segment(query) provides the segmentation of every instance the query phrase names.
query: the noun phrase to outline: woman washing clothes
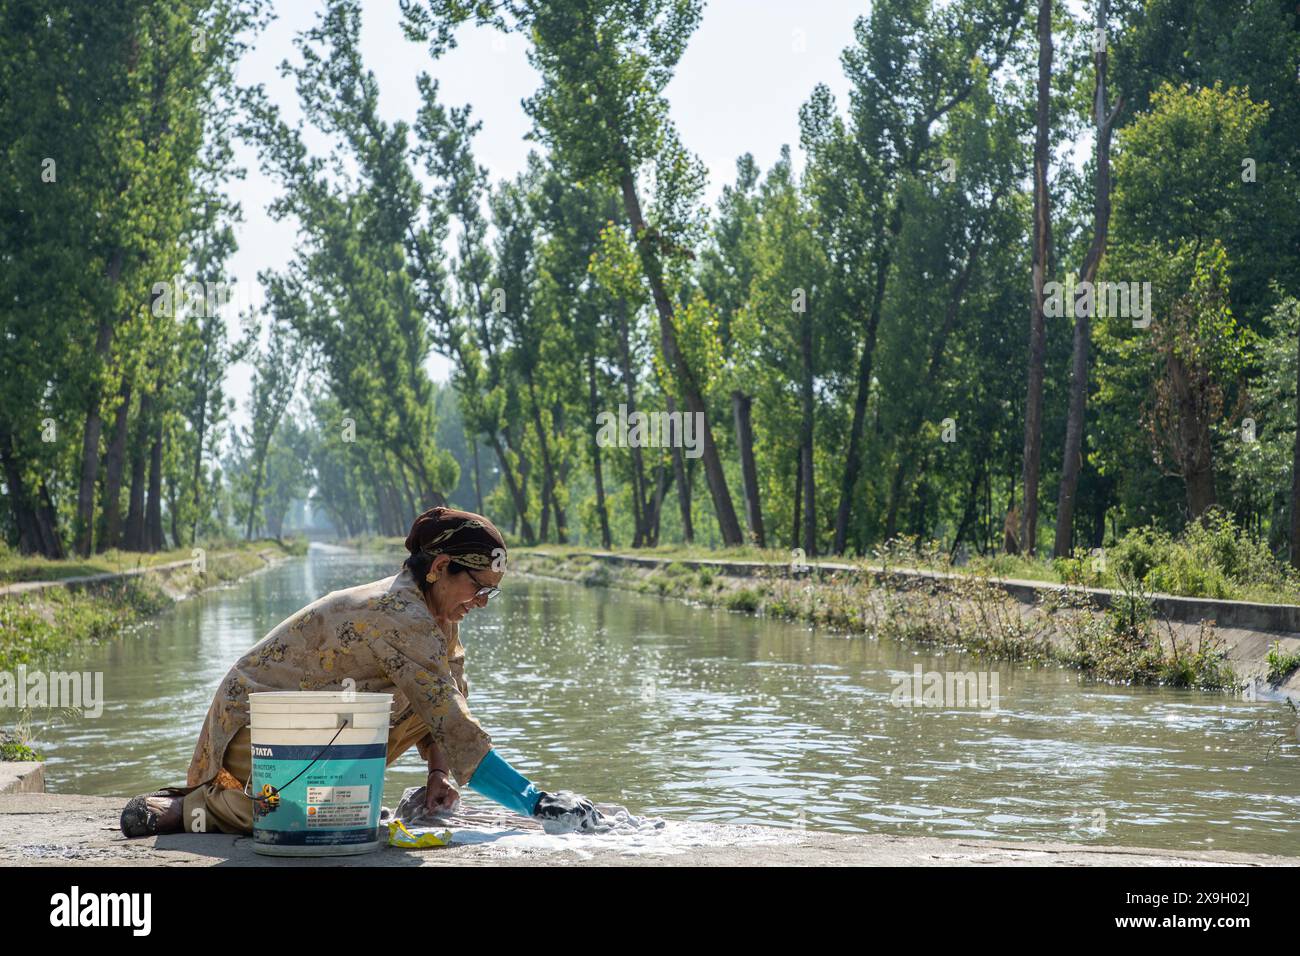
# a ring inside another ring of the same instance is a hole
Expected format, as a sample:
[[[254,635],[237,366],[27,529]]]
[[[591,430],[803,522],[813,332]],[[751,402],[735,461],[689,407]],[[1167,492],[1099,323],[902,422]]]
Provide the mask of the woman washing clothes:
[[[417,517],[405,542],[409,555],[399,573],[371,583],[329,593],[280,623],[238,660],[223,679],[208,710],[183,787],[171,787],[131,799],[121,815],[120,826],[127,838],[184,831],[253,834],[249,693],[281,691],[351,690],[394,694],[387,745],[386,766],[414,745],[427,762],[426,809],[435,813],[452,809],[460,795],[454,780],[520,814],[584,828],[599,816],[588,799],[563,791],[555,794],[540,790],[501,757],[469,709],[458,623],[500,591],[507,551],[501,534],[487,517],[438,506]]]

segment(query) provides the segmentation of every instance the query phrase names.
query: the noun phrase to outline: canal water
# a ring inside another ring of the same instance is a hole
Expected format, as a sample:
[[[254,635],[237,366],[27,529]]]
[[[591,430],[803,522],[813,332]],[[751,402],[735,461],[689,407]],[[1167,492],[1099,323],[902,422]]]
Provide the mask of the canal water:
[[[1300,753],[1295,716],[1287,705],[1184,690],[1100,685],[1062,668],[987,665],[976,659],[635,594],[510,575],[500,596],[461,623],[471,708],[503,756],[544,789],[569,789],[643,813],[688,820],[845,831],[1300,854]],[[47,755],[47,790],[126,797],[183,780],[203,717],[220,679],[236,659],[282,619],[329,591],[381,578],[397,571],[401,558],[313,546],[309,554],[185,601],[109,643],[77,650],[50,669],[103,671],[105,701],[101,717],[33,715],[38,746]],[[912,684],[920,673],[984,672],[988,698],[931,702]],[[386,775],[385,804],[394,805],[403,788],[424,783],[424,767],[413,747]],[[484,800],[463,787],[468,802]]]

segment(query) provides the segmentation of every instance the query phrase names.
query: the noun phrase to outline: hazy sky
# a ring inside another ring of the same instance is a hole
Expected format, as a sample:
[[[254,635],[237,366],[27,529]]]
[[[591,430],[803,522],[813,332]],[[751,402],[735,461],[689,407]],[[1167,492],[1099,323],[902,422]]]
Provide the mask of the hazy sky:
[[[839,64],[840,52],[852,42],[853,23],[869,5],[841,0],[707,0],[701,21],[666,92],[684,144],[699,156],[710,172],[707,199],[714,202],[724,185],[734,181],[736,158],[749,151],[764,172],[777,160],[781,144],[790,144],[797,169],[802,166],[797,112],[818,82],[826,82],[843,108],[848,88]],[[424,47],[404,38],[396,2],[375,0],[364,7],[361,48],[364,62],[377,78],[385,118],[413,121],[418,104],[415,76],[427,71],[440,82],[440,100],[449,107],[469,103],[482,126],[474,144],[477,161],[488,169],[491,183],[520,173],[532,143],[522,139],[532,126],[520,103],[538,88],[538,75],[527,62],[525,39],[467,25],[458,33],[459,46],[435,62]],[[230,268],[239,283],[254,283],[259,269],[283,267],[292,256],[297,234],[293,224],[272,222],[265,209],[277,192],[277,184],[260,173],[253,149],[241,145],[236,154],[248,177],[229,186],[242,205],[245,222],[237,230],[239,247]],[[291,123],[300,117],[292,82],[280,77],[277,67],[285,58],[296,59],[293,37],[313,24],[322,4],[308,0],[277,3],[278,18],[259,37],[238,68],[240,84],[262,83]],[[225,385],[239,405],[233,422],[246,425],[251,370],[240,364],[232,369]],[[446,379],[450,363],[433,355],[428,366],[434,379]],[[326,142],[308,139],[309,146],[324,150]]]

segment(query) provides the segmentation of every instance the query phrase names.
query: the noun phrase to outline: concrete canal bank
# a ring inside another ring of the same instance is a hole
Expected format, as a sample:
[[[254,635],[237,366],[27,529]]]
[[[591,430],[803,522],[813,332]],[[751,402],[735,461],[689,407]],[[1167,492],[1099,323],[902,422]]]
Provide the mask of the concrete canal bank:
[[[0,794],[0,866],[124,866],[201,867],[223,865],[256,866],[366,866],[385,867],[485,865],[552,866],[597,865],[750,866],[1295,866],[1296,859],[1271,855],[1215,851],[1188,852],[1127,847],[910,837],[669,821],[653,835],[547,835],[537,823],[487,806],[463,806],[447,822],[454,834],[451,846],[415,851],[387,847],[364,856],[317,859],[277,859],[254,854],[251,838],[224,834],[183,834],[127,840],[118,832],[119,799],[75,794]]]
[[[70,591],[93,590],[100,586],[143,578],[156,579],[173,599],[180,599],[190,594],[221,583],[237,579],[280,560],[305,553],[303,549],[281,546],[220,550],[192,558],[116,571],[45,580],[23,581],[0,584],[0,599],[38,595],[52,590],[65,589]]]

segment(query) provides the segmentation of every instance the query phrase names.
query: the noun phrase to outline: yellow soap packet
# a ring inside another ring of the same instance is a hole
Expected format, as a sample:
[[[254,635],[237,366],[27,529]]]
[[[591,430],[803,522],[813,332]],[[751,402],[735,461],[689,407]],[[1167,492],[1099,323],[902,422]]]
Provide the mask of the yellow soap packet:
[[[433,830],[420,828],[418,833],[413,833],[409,830],[399,821],[393,821],[388,824],[389,836],[389,845],[407,849],[419,849],[449,845],[452,840],[452,831],[448,829]]]

